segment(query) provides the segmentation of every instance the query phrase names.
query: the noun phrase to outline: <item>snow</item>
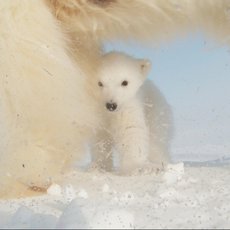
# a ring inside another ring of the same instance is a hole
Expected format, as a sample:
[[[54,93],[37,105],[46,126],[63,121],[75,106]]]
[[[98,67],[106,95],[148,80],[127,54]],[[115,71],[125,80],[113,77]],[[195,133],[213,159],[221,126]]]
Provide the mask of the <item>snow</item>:
[[[141,175],[124,177],[109,173],[104,173],[96,171],[84,172],[77,171],[65,177],[65,184],[61,185],[54,184],[49,188],[47,193],[41,196],[10,200],[4,200],[0,201],[0,228],[7,228],[113,228],[188,228],[229,228],[230,224],[230,166],[212,167],[204,167],[186,166],[182,163],[178,163],[169,165],[165,172],[160,174]]]

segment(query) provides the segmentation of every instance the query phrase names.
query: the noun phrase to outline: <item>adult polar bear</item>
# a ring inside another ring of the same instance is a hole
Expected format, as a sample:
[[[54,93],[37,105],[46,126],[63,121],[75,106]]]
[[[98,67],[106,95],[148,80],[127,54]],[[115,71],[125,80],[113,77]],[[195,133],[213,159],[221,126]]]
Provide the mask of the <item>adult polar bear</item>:
[[[0,25],[1,29],[0,42],[0,72],[1,76],[0,93],[0,123],[1,127],[0,158],[0,195],[20,195],[20,192],[24,193],[24,188],[28,187],[37,188],[46,188],[53,179],[61,173],[64,166],[72,161],[74,156],[78,156],[75,152],[83,152],[82,147],[87,131],[87,127],[95,127],[97,117],[91,115],[96,113],[85,88],[85,78],[81,68],[73,62],[67,53],[64,34],[59,27],[57,21],[53,16],[50,10],[43,1],[18,0],[0,1]]]
[[[92,77],[97,69],[97,63],[100,56],[102,42],[107,40],[132,38],[157,42],[179,33],[198,28],[213,33],[225,42],[229,37],[229,12],[230,2],[225,0],[204,0],[200,1],[170,0],[164,1],[158,0],[35,0],[0,0],[0,75],[1,79],[0,92],[0,196],[19,196],[24,194],[28,187],[47,187],[49,183],[61,174],[63,167],[79,156],[85,139],[100,122],[100,116],[90,116],[97,113],[97,106],[93,106],[90,89],[87,83],[87,78]]]

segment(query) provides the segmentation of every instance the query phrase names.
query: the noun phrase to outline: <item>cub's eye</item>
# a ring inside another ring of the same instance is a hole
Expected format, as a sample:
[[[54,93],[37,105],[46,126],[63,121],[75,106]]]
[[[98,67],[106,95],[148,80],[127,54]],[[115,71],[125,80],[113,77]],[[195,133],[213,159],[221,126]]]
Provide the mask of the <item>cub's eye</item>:
[[[128,85],[128,81],[124,80],[121,84],[123,86],[127,86]]]
[[[101,83],[99,80],[98,85],[99,87],[103,87],[102,81]]]

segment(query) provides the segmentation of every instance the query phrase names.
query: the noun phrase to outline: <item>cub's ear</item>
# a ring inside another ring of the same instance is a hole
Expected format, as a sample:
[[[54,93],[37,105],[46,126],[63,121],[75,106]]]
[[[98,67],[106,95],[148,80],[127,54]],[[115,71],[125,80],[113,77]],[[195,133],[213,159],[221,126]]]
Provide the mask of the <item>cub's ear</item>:
[[[138,60],[140,67],[140,68],[143,78],[146,78],[151,68],[151,64],[150,60],[146,59],[140,59]]]

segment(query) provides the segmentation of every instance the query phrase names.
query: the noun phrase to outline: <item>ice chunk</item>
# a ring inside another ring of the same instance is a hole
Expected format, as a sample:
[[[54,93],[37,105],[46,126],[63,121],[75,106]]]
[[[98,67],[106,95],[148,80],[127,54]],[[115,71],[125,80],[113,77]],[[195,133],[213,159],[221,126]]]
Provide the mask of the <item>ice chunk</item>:
[[[52,184],[47,190],[47,193],[50,195],[61,196],[62,194],[62,189],[60,185],[56,184]]]
[[[76,199],[75,199],[64,209],[63,213],[60,218],[58,222],[56,227],[59,228],[69,228],[73,229],[78,228],[83,229],[88,228],[87,223],[83,215]]]
[[[57,222],[57,218],[55,216],[51,215],[37,214],[28,208],[24,206],[21,206],[17,211],[11,218],[9,222],[6,226],[8,227],[6,228],[12,228],[19,229],[17,228],[24,229],[33,229],[38,228],[36,229],[47,228],[54,228]]]
[[[15,228],[28,229],[30,228],[32,216],[34,215],[34,212],[28,208],[24,206],[21,206],[12,217],[7,227],[10,228]]]
[[[184,173],[184,164],[182,161],[181,163],[175,164],[169,164],[167,168],[166,173],[164,175],[164,180],[165,180],[167,184],[173,184],[180,180],[181,180],[182,177]]]

